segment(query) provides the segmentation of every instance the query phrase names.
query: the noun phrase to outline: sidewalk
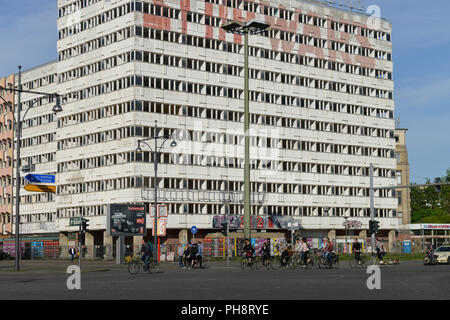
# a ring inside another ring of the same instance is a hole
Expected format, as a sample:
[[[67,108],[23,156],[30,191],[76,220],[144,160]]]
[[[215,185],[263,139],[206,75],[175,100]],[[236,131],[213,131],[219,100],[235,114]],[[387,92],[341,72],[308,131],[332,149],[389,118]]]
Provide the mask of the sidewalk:
[[[58,272],[65,273],[69,265],[78,265],[78,260],[76,259],[73,263],[69,260],[20,260],[20,272],[45,273],[51,273]],[[82,260],[81,265],[83,272],[93,272],[110,271],[127,268],[126,264],[118,265],[115,260]],[[14,271],[14,260],[10,260],[6,261],[0,261],[0,276]],[[227,262],[226,261],[208,261],[207,263],[208,267],[217,268],[227,268]],[[160,262],[160,267],[177,270],[178,268],[178,262]],[[230,261],[230,267],[240,267],[240,261]]]

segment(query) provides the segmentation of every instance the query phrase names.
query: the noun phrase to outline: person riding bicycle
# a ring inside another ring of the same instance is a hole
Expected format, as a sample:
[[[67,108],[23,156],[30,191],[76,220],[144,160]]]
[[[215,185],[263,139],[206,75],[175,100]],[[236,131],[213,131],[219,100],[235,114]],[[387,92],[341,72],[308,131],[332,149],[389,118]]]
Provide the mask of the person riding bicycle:
[[[359,264],[361,264],[361,245],[355,237],[353,244],[352,249],[353,250],[355,259],[358,263]]]
[[[260,250],[260,253],[262,257],[262,259],[263,265],[266,261],[270,260],[271,252],[270,253],[270,248],[267,243],[268,242],[264,242],[263,245]]]
[[[287,265],[289,261],[293,254],[292,246],[290,245],[288,245],[283,251],[281,255],[281,265],[282,267]]]
[[[184,253],[185,268],[188,268],[190,266],[191,260],[191,247],[190,243],[188,243],[185,248]]]
[[[191,247],[191,256],[192,264],[191,266],[192,268],[198,263],[200,267],[202,266],[203,256],[202,258],[203,251],[203,247],[201,243],[201,241],[198,242],[200,243],[193,243]]]
[[[253,255],[255,251],[254,247],[251,245],[250,240],[246,239],[245,241],[245,245],[243,249],[245,256],[247,259],[248,265],[253,264],[254,260]]]
[[[302,238],[301,240],[300,238],[300,256],[304,263],[303,267],[305,267],[307,264],[309,260],[309,257],[310,249],[306,241],[306,238]]]
[[[149,270],[150,266],[150,260],[152,256],[153,247],[150,241],[146,243],[143,239],[141,249],[142,257],[141,259],[143,260],[145,265],[145,269]]]
[[[330,265],[332,264],[333,250],[333,245],[329,238],[324,238],[324,242],[323,242],[321,251],[323,256]]]

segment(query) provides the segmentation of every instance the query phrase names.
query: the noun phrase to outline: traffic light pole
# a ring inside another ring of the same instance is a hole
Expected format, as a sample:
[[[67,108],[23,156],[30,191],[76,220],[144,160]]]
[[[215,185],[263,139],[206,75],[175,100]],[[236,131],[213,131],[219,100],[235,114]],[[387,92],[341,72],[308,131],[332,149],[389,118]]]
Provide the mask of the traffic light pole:
[[[80,217],[79,234],[78,241],[79,247],[78,245],[79,249],[79,267],[81,271],[81,244],[82,228],[82,222],[81,209],[80,211]]]
[[[374,199],[374,176],[373,178],[374,172],[374,167],[372,162],[370,165],[370,220],[373,221],[375,220]],[[372,255],[373,257],[375,250],[375,233],[371,233],[371,239]]]

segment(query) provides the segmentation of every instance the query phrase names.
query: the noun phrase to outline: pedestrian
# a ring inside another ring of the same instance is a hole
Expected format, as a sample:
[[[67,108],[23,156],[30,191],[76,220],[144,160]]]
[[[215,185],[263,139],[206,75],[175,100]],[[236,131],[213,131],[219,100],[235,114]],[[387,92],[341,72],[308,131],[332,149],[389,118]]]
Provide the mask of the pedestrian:
[[[71,262],[75,261],[74,260],[75,254],[76,256],[76,251],[74,247],[72,245],[69,249],[69,253],[71,257]]]
[[[182,268],[184,267],[183,261],[184,249],[181,243],[179,243],[178,246],[178,251],[177,251],[179,262],[179,267]]]

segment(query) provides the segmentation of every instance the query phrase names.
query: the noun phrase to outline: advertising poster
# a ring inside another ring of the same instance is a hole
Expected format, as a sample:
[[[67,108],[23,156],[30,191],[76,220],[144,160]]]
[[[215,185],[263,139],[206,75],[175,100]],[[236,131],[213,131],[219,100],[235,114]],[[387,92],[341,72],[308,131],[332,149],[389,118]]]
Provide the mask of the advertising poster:
[[[143,204],[108,204],[107,229],[107,236],[146,236],[146,206]]]

